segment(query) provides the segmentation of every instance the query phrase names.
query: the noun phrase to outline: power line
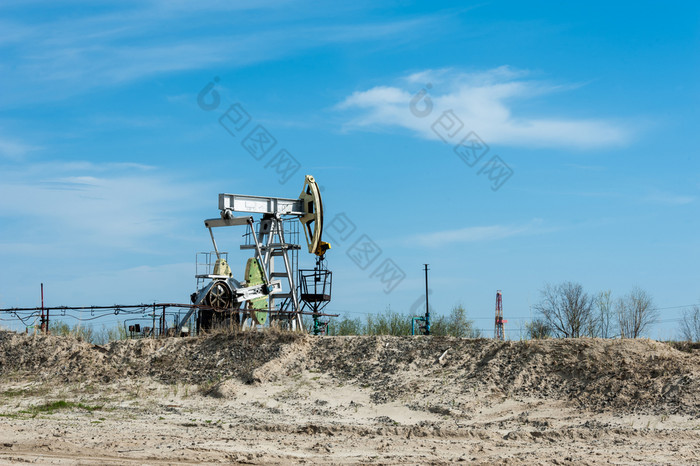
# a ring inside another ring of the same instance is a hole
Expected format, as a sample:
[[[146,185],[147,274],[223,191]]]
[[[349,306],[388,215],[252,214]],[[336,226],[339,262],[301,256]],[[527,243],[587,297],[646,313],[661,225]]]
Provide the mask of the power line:
[[[370,315],[374,315],[382,313],[383,311],[368,312],[362,311],[358,311],[342,309],[334,309],[333,312],[336,313],[347,314]],[[664,307],[652,308],[651,311],[655,311],[675,309],[686,309],[698,305],[696,302],[692,304],[680,305]],[[515,316],[517,317],[508,316],[509,319],[520,320],[530,320],[530,316]],[[471,320],[493,320],[493,317],[472,317]],[[682,319],[675,319],[677,320],[683,320]],[[662,322],[661,320],[656,322]]]
[[[58,320],[66,318],[82,321],[90,321],[112,317],[117,324],[120,315],[132,317],[142,315],[144,319],[153,317],[153,312],[157,312],[158,317],[162,315],[163,306],[170,308],[179,308],[200,307],[187,304],[168,303],[142,304],[135,305],[87,306],[66,306],[44,307],[45,310],[60,311],[60,315],[54,315],[54,319]],[[26,327],[29,320],[38,318],[40,308],[9,308],[0,310],[0,322],[13,322],[20,321]],[[335,314],[353,315],[372,316],[380,316],[384,311],[371,312],[347,309],[329,311]],[[653,311],[660,311],[691,308],[698,304],[690,304],[658,307],[651,309]],[[657,320],[653,323],[660,324],[677,323],[683,321],[683,317],[677,317]],[[508,317],[513,323],[518,322],[521,326],[523,321],[531,320],[530,316],[520,316],[512,317]],[[477,321],[491,321],[491,317],[473,317],[468,320]],[[179,311],[166,310],[165,315],[172,317],[179,314]],[[112,312],[103,312],[95,315],[95,310],[109,310]],[[490,329],[475,329],[490,333]],[[9,314],[13,317],[2,317],[3,313]],[[510,325],[511,332],[518,327]],[[89,318],[83,314],[90,312]],[[69,309],[73,313],[66,313]]]

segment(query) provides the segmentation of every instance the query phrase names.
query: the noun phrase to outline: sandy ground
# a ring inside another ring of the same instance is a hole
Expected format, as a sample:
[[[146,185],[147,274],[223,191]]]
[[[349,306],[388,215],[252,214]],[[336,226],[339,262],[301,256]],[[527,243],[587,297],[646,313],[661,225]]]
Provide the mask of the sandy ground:
[[[437,464],[460,462],[471,464],[700,464],[700,361],[697,348],[681,351],[655,341],[608,341],[600,340],[524,342],[390,337],[313,337],[293,335],[221,335],[203,338],[118,342],[100,348],[76,340],[0,333],[0,461],[69,464],[153,464],[217,462],[255,464]]]

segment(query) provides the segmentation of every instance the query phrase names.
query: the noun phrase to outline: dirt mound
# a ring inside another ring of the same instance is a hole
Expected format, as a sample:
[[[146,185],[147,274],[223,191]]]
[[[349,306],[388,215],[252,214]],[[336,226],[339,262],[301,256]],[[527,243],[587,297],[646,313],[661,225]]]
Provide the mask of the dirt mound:
[[[0,375],[31,375],[45,379],[68,381],[96,380],[106,382],[125,377],[150,377],[166,383],[185,382],[210,385],[214,396],[225,396],[239,383],[266,383],[307,370],[370,389],[372,402],[403,401],[415,409],[439,413],[470,412],[470,394],[490,397],[495,401],[510,397],[567,400],[584,409],[599,411],[618,410],[633,412],[700,415],[700,360],[697,352],[680,351],[666,344],[648,340],[607,340],[589,339],[504,342],[452,338],[368,336],[348,337],[317,337],[281,332],[251,332],[213,335],[199,338],[123,341],[97,346],[66,337],[36,336],[0,332]]]
[[[616,409],[650,412],[700,414],[700,360],[698,356],[679,351],[666,344],[648,340],[607,340],[593,339],[513,341],[476,340],[452,338],[354,337],[318,340],[314,352],[316,365],[340,377],[345,377],[369,384],[375,389],[373,399],[378,402],[399,399],[416,392],[426,399],[442,400],[443,408],[435,404],[432,409],[450,410],[470,393],[491,393],[494,398],[511,397],[528,397],[571,400],[584,409],[599,410]]]
[[[229,378],[236,378],[245,382],[253,382],[261,378],[269,380],[281,375],[280,371],[267,370],[262,366],[293,354],[298,354],[307,336],[286,332],[247,332],[236,334],[217,334],[199,338],[171,338],[160,340],[151,339],[116,341],[104,346],[93,345],[70,337],[60,337],[41,335],[28,335],[0,332],[0,374],[34,375],[46,379],[58,379],[65,382],[75,381],[98,380],[106,383],[123,377],[151,377],[164,383],[185,382],[200,384],[216,382]],[[289,360],[284,370],[293,369],[294,365]]]

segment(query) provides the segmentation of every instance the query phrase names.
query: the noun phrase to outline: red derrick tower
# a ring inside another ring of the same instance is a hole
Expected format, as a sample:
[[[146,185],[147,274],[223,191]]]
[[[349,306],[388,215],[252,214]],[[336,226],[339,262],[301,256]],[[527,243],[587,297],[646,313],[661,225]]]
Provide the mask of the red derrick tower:
[[[502,295],[501,290],[498,290],[496,296],[495,322],[494,339],[501,340],[505,339],[504,328],[504,324],[508,321],[503,319]]]

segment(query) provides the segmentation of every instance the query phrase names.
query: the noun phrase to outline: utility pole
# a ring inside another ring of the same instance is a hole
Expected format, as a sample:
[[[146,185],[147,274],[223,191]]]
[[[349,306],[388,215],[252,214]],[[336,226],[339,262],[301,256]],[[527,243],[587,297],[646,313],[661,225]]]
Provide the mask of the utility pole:
[[[49,320],[50,309],[47,308],[46,311],[46,334],[49,334],[50,332],[50,318]],[[43,286],[43,282],[42,284],[42,309],[44,306],[44,299]]]
[[[425,326],[425,335],[430,335],[430,317],[429,304],[428,281],[428,264],[424,264],[425,276],[425,288],[426,292],[425,296],[426,300]]]
[[[43,283],[41,283],[41,312],[40,327],[40,331],[43,333],[48,333],[48,325],[44,310],[44,300]]]

